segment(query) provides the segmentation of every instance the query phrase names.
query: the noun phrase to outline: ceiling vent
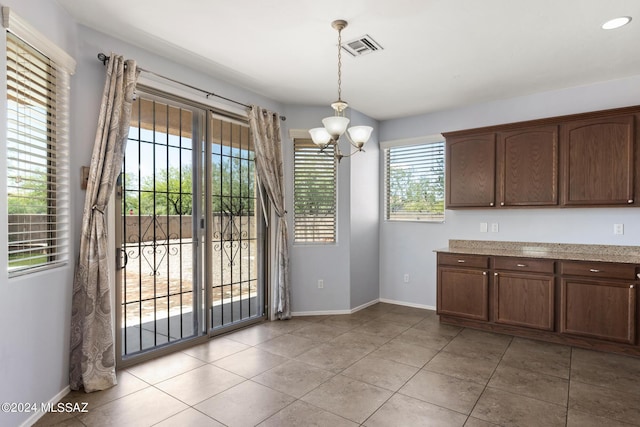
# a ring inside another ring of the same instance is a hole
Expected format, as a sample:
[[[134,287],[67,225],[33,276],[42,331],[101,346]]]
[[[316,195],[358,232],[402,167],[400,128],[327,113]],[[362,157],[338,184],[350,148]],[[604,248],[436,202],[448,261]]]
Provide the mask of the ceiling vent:
[[[359,57],[373,52],[383,50],[383,47],[381,46],[374,40],[368,35],[365,35],[351,41],[343,43],[342,47],[350,54],[355,57]]]

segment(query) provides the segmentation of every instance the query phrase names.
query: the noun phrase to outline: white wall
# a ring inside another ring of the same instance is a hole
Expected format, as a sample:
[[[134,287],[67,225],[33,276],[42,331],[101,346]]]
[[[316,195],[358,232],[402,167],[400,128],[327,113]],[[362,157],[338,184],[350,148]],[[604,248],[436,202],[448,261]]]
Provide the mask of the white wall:
[[[355,111],[351,117],[353,125],[368,125],[374,127],[374,131],[369,142],[365,146],[365,152],[354,155],[351,159],[350,190],[350,218],[351,228],[350,249],[351,269],[350,273],[351,299],[350,306],[352,309],[379,299],[379,270],[377,266],[379,258],[379,193],[379,178],[380,172],[378,160],[379,156],[378,135],[379,123]]]
[[[405,303],[432,307],[436,306],[436,257],[432,250],[448,246],[448,239],[463,239],[629,245],[640,245],[640,208],[584,208],[576,209],[447,210],[445,224],[381,222],[380,287],[380,298]],[[629,78],[504,100],[425,115],[392,120],[381,123],[380,141],[409,138],[451,131],[533,119],[636,105],[640,103],[640,75]],[[480,222],[499,223],[499,233],[479,233]],[[613,235],[613,223],[624,223],[624,235]],[[405,285],[401,279],[405,273],[410,275],[410,283]]]
[[[1,173],[0,186],[3,190],[3,200],[0,204],[0,259],[4,266],[0,270],[0,324],[2,328],[0,339],[0,402],[47,402],[68,386],[68,371],[69,333],[73,264],[40,273],[9,279],[6,266],[7,258],[7,242],[6,207],[4,191],[6,184],[6,173]],[[2,6],[9,6],[12,10],[72,56],[76,56],[76,25],[55,2],[40,0],[2,0]],[[0,425],[20,425],[33,414],[27,413],[0,413]],[[6,102],[1,102],[0,110],[0,154],[6,152]],[[3,71],[0,83],[0,99],[6,99],[6,75]],[[0,156],[0,170],[6,171],[6,155]],[[6,58],[3,53],[0,57],[0,69],[6,70]],[[75,252],[75,233],[74,229],[71,234],[72,241],[71,254]],[[0,50],[6,51],[5,37],[1,37]],[[72,91],[76,87],[72,80]]]

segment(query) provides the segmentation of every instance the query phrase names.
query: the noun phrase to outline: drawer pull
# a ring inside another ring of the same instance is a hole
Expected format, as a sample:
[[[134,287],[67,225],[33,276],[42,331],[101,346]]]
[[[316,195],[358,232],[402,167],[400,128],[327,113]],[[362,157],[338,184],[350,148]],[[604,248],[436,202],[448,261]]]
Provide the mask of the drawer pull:
[[[593,273],[599,273],[602,271],[598,269],[590,269],[589,271]]]
[[[519,263],[515,265],[518,267],[528,267],[526,266],[528,265]]]
[[[458,259],[457,262],[460,263],[464,263],[467,262],[463,259]]]

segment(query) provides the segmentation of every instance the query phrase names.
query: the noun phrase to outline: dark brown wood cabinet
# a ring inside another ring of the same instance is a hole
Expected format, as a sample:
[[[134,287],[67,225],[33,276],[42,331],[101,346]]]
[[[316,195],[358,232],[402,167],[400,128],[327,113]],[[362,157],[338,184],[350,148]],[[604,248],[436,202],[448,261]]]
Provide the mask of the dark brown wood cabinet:
[[[486,208],[537,207],[640,206],[640,147],[640,129],[636,122],[640,120],[640,106],[595,112],[444,133],[446,144],[446,207],[451,209]]]
[[[640,281],[640,265],[633,264],[559,260],[542,258],[527,258],[447,253],[438,253],[437,282],[437,311],[442,322],[595,349],[631,354],[640,356],[640,344],[637,337],[640,320],[636,289]]]
[[[498,188],[498,198],[500,206],[545,206],[558,204],[558,127],[551,125],[525,128],[507,132],[499,132],[497,156],[498,174],[497,184]]]
[[[496,138],[494,133],[488,133],[463,137],[447,139],[446,150],[446,201],[447,207],[491,207],[495,205],[495,181],[496,173],[495,162]]]
[[[560,269],[563,274],[561,280],[561,312],[560,332],[566,334],[590,337],[602,340],[634,344],[636,340],[636,303],[635,266],[631,265],[604,263],[563,262]]]
[[[471,255],[452,255],[439,254],[438,282],[442,286],[438,286],[437,313],[484,321],[488,321],[488,285],[489,281],[487,268],[488,264],[488,257]]]
[[[496,323],[551,331],[554,330],[555,285],[554,270],[554,261],[516,258],[494,258],[493,284],[494,290],[493,318]]]
[[[634,176],[635,148],[634,115],[615,116],[568,122],[562,125],[563,182],[564,186],[563,205],[625,205],[634,203]]]

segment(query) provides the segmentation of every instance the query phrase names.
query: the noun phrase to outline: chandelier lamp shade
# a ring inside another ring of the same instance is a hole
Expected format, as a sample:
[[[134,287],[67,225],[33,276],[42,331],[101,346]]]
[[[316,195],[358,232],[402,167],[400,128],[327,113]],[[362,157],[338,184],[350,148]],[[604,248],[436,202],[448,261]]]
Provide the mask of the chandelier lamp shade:
[[[331,23],[332,27],[338,31],[338,100],[331,104],[335,115],[327,117],[322,120],[323,127],[314,128],[309,130],[312,141],[324,151],[330,145],[334,146],[333,154],[338,161],[345,157],[349,157],[358,152],[362,152],[365,144],[370,138],[373,128],[369,126],[353,126],[349,128],[350,119],[345,116],[345,111],[348,107],[348,103],[341,99],[341,68],[342,64],[341,57],[342,45],[341,32],[349,24],[344,20],[336,20]],[[356,149],[349,154],[343,154],[340,149],[339,144],[340,138],[345,134],[350,143]]]

